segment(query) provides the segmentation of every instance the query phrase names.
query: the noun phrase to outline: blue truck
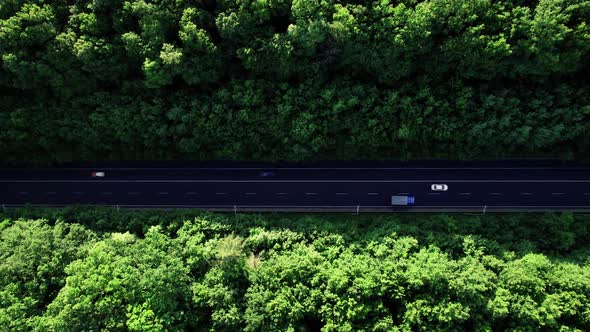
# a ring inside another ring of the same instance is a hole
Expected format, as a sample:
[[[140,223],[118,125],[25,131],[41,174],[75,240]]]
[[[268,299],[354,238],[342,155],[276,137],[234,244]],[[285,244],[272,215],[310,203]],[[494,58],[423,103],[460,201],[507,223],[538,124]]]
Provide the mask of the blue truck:
[[[391,196],[391,205],[394,206],[402,206],[413,205],[415,201],[415,197],[413,196]]]

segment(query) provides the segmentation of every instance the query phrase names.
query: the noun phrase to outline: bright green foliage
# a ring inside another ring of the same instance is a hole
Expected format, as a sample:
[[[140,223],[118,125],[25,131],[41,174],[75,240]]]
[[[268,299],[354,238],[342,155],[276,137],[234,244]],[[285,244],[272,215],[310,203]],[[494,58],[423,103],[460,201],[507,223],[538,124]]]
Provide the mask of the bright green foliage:
[[[207,331],[535,331],[540,330],[585,331],[590,329],[590,273],[588,216],[567,214],[484,216],[417,215],[317,216],[225,215],[188,212],[148,212],[67,209],[53,210],[53,217],[82,221],[95,231],[75,223],[15,220],[8,216],[0,216],[0,311],[0,330],[75,331]],[[138,220],[159,225],[143,229],[134,229]],[[35,214],[43,211],[29,210],[14,213]]]
[[[200,310],[212,312],[208,318],[214,330],[234,331],[240,329],[244,323],[243,313],[244,309],[243,296],[248,283],[244,270],[246,257],[243,239],[232,234],[226,237],[208,243],[215,257],[210,261],[211,267],[202,279],[193,284],[193,300]]]
[[[579,320],[569,320],[573,312],[586,312],[589,305],[588,298],[581,294],[590,294],[590,275],[588,270],[576,265],[565,263],[557,265],[553,264],[544,256],[530,254],[518,260],[508,263],[500,275],[495,297],[489,304],[495,317],[503,319],[508,327],[515,328],[522,324],[547,327],[557,329],[564,327],[562,322],[569,322],[566,327],[575,328],[580,323],[589,323],[588,317],[583,317]],[[517,321],[522,323],[513,324]]]
[[[6,163],[40,163],[86,159],[234,159],[263,160],[429,158],[457,158],[461,159],[536,156],[587,158],[590,145],[590,89],[587,81],[590,76],[590,2],[586,0],[467,0],[406,0],[402,1],[292,0],[56,1],[6,0],[0,4],[0,134],[0,150]]]
[[[65,276],[64,269],[73,261],[86,255],[87,247],[95,241],[96,235],[77,224],[69,225],[60,222],[50,227],[45,221],[19,220],[0,227],[0,331],[30,331],[35,325],[36,318],[42,314],[46,305],[53,300],[65,284]]]
[[[181,258],[180,247],[156,228],[152,228],[147,233],[145,239],[138,240],[134,235],[115,233],[110,238],[98,243],[90,249],[87,256],[69,265],[65,270],[68,275],[65,285],[56,298],[47,308],[47,312],[42,321],[42,326],[51,330],[87,330],[180,331],[189,328],[184,317],[191,314],[188,310],[190,296],[188,287],[189,271]]]

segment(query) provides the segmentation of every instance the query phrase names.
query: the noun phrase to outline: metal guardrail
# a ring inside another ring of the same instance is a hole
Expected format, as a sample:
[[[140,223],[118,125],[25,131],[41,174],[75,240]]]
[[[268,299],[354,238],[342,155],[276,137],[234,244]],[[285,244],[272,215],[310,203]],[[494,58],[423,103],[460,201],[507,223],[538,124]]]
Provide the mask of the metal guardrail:
[[[418,206],[406,207],[396,207],[386,206],[380,207],[370,206],[364,207],[360,205],[348,206],[321,207],[307,206],[298,207],[266,206],[241,206],[237,205],[225,206],[202,206],[180,205],[76,205],[74,206],[103,207],[108,207],[115,208],[118,212],[122,209],[195,209],[207,211],[242,213],[263,212],[286,212],[305,213],[328,212],[342,213],[344,212],[356,214],[365,213],[474,213],[481,215],[492,213],[516,212],[520,213],[527,212],[565,212],[590,213],[590,206],[570,207],[535,207],[519,208],[487,206],[459,207],[430,207],[426,208]],[[3,212],[11,208],[34,207],[61,208],[75,205],[30,204],[2,204]]]

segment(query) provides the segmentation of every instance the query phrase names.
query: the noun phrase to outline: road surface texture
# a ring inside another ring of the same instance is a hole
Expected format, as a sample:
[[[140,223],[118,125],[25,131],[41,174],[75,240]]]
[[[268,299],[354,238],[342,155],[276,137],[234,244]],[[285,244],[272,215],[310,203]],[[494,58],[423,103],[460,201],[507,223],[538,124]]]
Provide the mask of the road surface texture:
[[[451,166],[433,167],[411,164],[342,167],[328,166],[299,167],[264,165],[237,167],[218,166],[182,167],[78,167],[43,169],[0,168],[0,203],[5,208],[26,205],[61,206],[82,204],[140,208],[197,208],[222,211],[301,211],[318,212],[322,211],[379,212],[461,212],[562,211],[590,212],[590,166],[553,164],[537,166],[495,164],[488,166],[473,163]],[[415,195],[415,205],[411,207],[392,207],[389,200],[392,195]],[[431,184],[448,184],[448,192],[431,191]],[[105,171],[105,177],[91,177],[93,171]]]

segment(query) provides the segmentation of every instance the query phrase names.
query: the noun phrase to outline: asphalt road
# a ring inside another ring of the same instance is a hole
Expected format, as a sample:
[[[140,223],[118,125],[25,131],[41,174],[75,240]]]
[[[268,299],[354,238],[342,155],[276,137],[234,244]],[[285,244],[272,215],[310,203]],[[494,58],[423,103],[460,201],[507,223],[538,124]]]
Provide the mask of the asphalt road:
[[[128,168],[0,169],[0,203],[5,207],[21,206],[25,204],[59,206],[82,204],[127,207],[192,207],[212,210],[245,211],[348,211],[352,212],[379,211],[404,212],[468,211],[475,212],[510,211],[539,211],[552,210],[590,212],[590,167],[384,167],[290,167],[268,168],[256,167]],[[389,205],[391,195],[415,195],[415,205],[411,207],[393,207]],[[432,192],[430,186],[435,183],[448,184],[447,192]],[[106,176],[102,178],[90,177],[91,171],[104,171]],[[265,171],[274,172],[273,176],[260,176]]]

